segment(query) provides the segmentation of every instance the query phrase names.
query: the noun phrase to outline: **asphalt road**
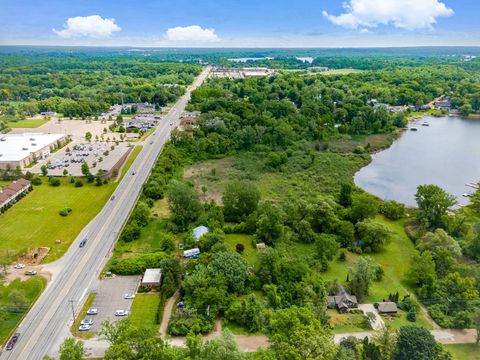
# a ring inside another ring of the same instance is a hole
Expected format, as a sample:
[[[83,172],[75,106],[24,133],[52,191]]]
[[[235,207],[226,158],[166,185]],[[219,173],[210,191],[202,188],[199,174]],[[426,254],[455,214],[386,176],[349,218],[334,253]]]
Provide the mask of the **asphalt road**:
[[[69,326],[72,321],[72,305],[78,311],[87,294],[97,286],[99,274],[109,257],[112,249],[122,228],[140,193],[143,184],[148,177],[164,145],[169,139],[172,128],[169,123],[176,125],[189,100],[191,90],[199,86],[206,78],[211,68],[206,68],[178,101],[157,128],[156,132],[149,137],[148,141],[114,192],[115,199],[107,203],[102,210],[83,230],[59,263],[62,268],[58,276],[54,277],[40,297],[22,322],[17,330],[20,334],[20,338],[12,351],[4,351],[0,359],[41,360],[45,354],[56,354],[59,344],[65,337],[69,336]],[[79,249],[79,243],[83,238],[88,238],[85,247]]]

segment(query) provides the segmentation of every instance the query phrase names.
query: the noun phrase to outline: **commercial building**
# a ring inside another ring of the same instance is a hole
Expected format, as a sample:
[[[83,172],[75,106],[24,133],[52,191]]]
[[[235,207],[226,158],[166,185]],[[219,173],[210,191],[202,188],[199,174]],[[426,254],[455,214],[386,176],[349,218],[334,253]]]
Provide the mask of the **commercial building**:
[[[4,210],[13,204],[24,194],[29,193],[31,186],[31,182],[25,179],[21,178],[4,187],[0,188],[0,212]]]
[[[66,141],[66,136],[62,134],[25,133],[23,134],[10,134],[0,135],[0,170],[16,169],[18,167],[22,169],[38,159],[43,159],[49,156],[54,149],[64,145]]]

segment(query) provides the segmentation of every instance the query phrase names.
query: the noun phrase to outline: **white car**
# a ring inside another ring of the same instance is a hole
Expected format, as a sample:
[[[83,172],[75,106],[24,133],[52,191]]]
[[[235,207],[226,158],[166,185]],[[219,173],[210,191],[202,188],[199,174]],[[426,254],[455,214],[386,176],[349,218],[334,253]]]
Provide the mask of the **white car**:
[[[91,326],[89,325],[81,325],[78,330],[81,331],[89,331],[91,328]]]
[[[82,325],[86,325],[90,326],[93,325],[93,319],[86,319],[82,320],[80,324]]]
[[[87,315],[97,315],[98,313],[98,309],[94,308],[91,308],[87,310]]]
[[[129,312],[128,310],[116,310],[115,312],[115,316],[128,316]]]
[[[126,293],[125,295],[124,293],[124,299],[134,299],[135,297],[135,295],[130,293]]]
[[[17,269],[23,269],[27,266],[24,264],[19,263],[15,265],[14,268]]]

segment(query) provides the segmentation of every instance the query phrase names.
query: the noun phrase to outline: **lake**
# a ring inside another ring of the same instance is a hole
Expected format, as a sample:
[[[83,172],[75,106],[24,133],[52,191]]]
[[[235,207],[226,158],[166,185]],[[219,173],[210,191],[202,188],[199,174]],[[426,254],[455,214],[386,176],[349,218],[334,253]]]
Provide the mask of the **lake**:
[[[417,186],[424,184],[436,184],[457,198],[459,205],[466,205],[470,201],[462,194],[474,192],[473,188],[466,186],[466,183],[477,183],[480,179],[480,121],[464,119],[459,117],[439,117],[426,116],[409,125],[416,127],[418,131],[406,131],[394,142],[390,148],[373,155],[371,163],[356,173],[354,180],[356,185],[373,194],[385,200],[395,200],[410,206],[417,206],[414,197]],[[421,126],[424,121],[428,122],[430,126]]]

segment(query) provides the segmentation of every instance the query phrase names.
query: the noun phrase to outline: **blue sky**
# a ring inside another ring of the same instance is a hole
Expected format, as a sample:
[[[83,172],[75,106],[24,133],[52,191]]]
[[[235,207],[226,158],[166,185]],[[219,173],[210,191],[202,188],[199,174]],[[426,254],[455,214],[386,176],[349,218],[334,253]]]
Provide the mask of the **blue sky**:
[[[81,45],[199,47],[330,47],[444,45],[480,45],[480,23],[477,18],[480,11],[480,1],[476,0],[274,0],[220,0],[7,0],[0,0],[2,10],[0,14],[0,44],[65,45]]]

